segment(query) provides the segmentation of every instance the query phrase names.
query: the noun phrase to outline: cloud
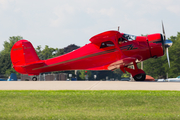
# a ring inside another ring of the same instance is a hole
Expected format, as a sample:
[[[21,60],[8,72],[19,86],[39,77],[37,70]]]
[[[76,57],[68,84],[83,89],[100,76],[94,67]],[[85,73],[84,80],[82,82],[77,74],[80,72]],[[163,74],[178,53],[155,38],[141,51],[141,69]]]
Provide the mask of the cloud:
[[[2,10],[3,8],[3,10],[8,8],[9,4],[9,1],[7,0],[0,0],[0,6]]]
[[[75,13],[75,9],[71,6],[69,4],[65,4],[65,5],[59,7],[59,6],[54,8],[53,15],[54,13],[55,17],[54,19],[51,19],[51,26],[54,27],[58,27],[66,22],[67,19],[68,21],[69,16],[73,15]]]
[[[168,6],[167,9],[168,10],[171,12],[177,14],[175,15],[180,15],[180,5],[170,5],[172,6]]]
[[[104,8],[99,11],[102,15],[110,16],[109,17],[114,15],[115,11],[115,9],[113,8],[106,9]]]
[[[67,1],[59,0],[0,0],[0,13],[1,17],[0,22],[0,41],[6,40],[11,36],[16,35],[20,35],[26,39],[31,40],[35,46],[39,45],[43,46],[47,44],[52,45],[49,47],[64,47],[73,42],[76,44],[81,46],[89,41],[87,40],[94,35],[107,30],[117,30],[117,27],[120,26],[120,30],[126,33],[138,35],[151,33],[156,32],[161,32],[161,20],[165,21],[164,22],[167,33],[167,38],[170,35],[176,35],[177,31],[179,30],[178,25],[180,17],[180,0],[136,0],[138,1],[130,0],[126,1],[122,0],[65,0]],[[56,42],[48,42],[52,40]]]

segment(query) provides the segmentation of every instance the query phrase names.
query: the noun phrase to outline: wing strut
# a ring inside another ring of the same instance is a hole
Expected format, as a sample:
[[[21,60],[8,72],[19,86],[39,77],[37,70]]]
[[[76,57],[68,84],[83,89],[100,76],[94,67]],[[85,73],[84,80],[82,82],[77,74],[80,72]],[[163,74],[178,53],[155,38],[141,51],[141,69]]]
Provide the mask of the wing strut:
[[[119,52],[121,54],[118,54],[119,58],[120,59],[122,59],[128,56],[124,55],[124,53],[123,53],[118,45],[118,36],[116,35],[114,39],[112,41]]]

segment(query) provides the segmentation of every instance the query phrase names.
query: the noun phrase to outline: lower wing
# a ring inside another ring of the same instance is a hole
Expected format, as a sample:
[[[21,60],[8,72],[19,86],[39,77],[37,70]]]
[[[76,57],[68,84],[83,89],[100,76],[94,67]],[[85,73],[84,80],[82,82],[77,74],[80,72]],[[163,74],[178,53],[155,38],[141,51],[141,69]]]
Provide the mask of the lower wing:
[[[136,58],[132,57],[127,57],[125,58],[124,58],[120,60],[114,62],[103,66],[96,67],[87,69],[88,70],[113,70],[128,66],[133,64],[134,61],[136,61]]]

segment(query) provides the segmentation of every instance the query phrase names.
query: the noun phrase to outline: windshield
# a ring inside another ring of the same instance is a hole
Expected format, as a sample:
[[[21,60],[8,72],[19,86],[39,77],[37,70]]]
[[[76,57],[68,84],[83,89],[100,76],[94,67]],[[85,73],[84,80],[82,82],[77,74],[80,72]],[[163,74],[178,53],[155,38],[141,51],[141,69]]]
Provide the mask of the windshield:
[[[136,36],[127,34],[124,34],[123,37],[129,41],[135,40],[136,38]]]

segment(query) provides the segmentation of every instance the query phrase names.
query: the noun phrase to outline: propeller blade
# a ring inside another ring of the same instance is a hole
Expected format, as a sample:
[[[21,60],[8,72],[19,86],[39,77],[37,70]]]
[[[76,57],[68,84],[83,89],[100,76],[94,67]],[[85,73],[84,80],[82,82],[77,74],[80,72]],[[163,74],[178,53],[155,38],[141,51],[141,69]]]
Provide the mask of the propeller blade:
[[[166,40],[165,29],[164,30],[163,20],[162,22],[162,28],[163,32],[164,40]]]
[[[168,60],[169,69],[170,67],[170,62],[169,55],[168,48],[172,46],[173,42],[170,40],[166,40],[165,29],[164,30],[163,20],[162,23],[162,28],[164,39],[163,37],[164,41],[164,46],[163,46],[165,51],[166,48],[167,62]]]
[[[166,52],[168,63],[170,69],[170,62],[169,57],[168,48],[166,48]]]

